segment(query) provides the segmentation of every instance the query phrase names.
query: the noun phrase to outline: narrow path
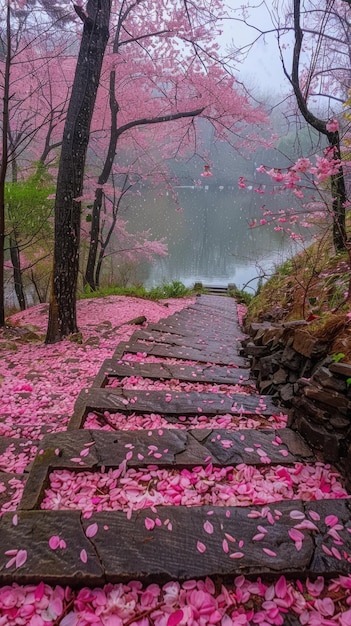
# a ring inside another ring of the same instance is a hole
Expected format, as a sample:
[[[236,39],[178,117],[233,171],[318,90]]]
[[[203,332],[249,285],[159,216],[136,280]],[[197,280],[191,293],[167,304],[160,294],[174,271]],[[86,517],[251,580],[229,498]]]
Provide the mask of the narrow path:
[[[269,396],[258,396],[247,360],[240,355],[241,333],[234,300],[218,296],[200,296],[193,306],[133,334],[129,342],[118,345],[113,358],[104,362],[91,388],[82,390],[67,432],[46,435],[32,466],[17,513],[5,513],[0,520],[0,534],[3,545],[18,546],[27,553],[27,561],[15,569],[8,566],[9,554],[0,553],[0,584],[45,582],[73,586],[98,585],[138,579],[147,582],[211,577],[218,582],[238,575],[278,577],[282,574],[302,577],[350,573],[351,539],[350,503],[339,476],[317,460],[299,434],[286,427],[286,417]]]

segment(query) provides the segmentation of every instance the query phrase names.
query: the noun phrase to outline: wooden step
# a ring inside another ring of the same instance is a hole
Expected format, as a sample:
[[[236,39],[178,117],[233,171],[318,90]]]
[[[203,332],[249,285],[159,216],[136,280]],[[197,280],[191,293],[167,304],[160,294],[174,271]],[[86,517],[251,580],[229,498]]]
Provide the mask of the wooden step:
[[[179,416],[202,415],[223,415],[229,413],[233,415],[257,415],[268,416],[278,412],[271,396],[250,395],[242,393],[231,394],[229,398],[225,393],[176,392],[158,391],[133,390],[114,388],[101,388],[92,387],[81,391],[75,404],[74,413],[69,424],[69,429],[76,428],[82,428],[86,417],[90,410],[104,410],[142,414],[151,413]]]
[[[153,511],[147,510],[138,511],[129,519],[120,511],[95,513],[88,519],[84,519],[79,511],[18,511],[14,525],[14,513],[5,513],[0,520],[1,543],[9,549],[20,549],[25,552],[26,560],[20,567],[6,565],[12,557],[0,551],[0,584],[37,584],[41,581],[52,584],[88,586],[137,580],[162,583],[168,580],[185,580],[211,576],[215,582],[230,580],[239,574],[252,577],[265,576],[276,578],[282,574],[303,579],[307,577],[349,575],[351,556],[351,541],[350,502],[344,499],[313,502],[287,501],[264,507],[159,507]],[[339,540],[330,533],[330,511],[338,518],[341,528],[338,532]],[[61,548],[51,549],[48,544],[53,535],[64,541]],[[297,530],[303,536],[299,545],[292,534]],[[150,524],[147,519],[156,522],[152,530],[146,530]]]
[[[245,368],[236,368],[224,366],[212,365],[207,366],[203,365],[180,365],[161,363],[141,363],[130,361],[124,361],[113,359],[109,359],[104,361],[99,372],[94,380],[93,386],[104,387],[109,379],[117,379],[121,380],[128,377],[139,377],[162,381],[177,380],[187,382],[191,382],[208,383],[226,385],[253,385],[254,380],[250,378],[250,371]]]
[[[288,428],[232,431],[216,428],[184,429],[188,418],[203,415],[213,417],[229,414],[239,421],[246,417],[271,416],[280,411],[271,397],[240,393],[212,393],[161,391],[103,387],[109,379],[135,376],[163,381],[173,380],[230,385],[250,383],[249,363],[239,355],[241,332],[239,328],[235,300],[220,296],[204,295],[187,309],[135,333],[129,341],[118,346],[113,358],[104,362],[91,388],[82,390],[67,432],[46,435],[40,443],[40,449],[32,465],[16,515],[7,511],[0,519],[0,538],[4,548],[0,553],[0,584],[25,583],[36,584],[40,582],[83,587],[136,580],[161,584],[169,580],[183,581],[211,577],[218,586],[238,575],[274,579],[284,575],[302,579],[349,574],[351,563],[351,506],[349,498],[328,498],[317,501],[290,500],[257,506],[155,506],[132,512],[116,511],[93,512],[89,518],[80,510],[40,510],[54,470],[95,473],[123,467],[126,473],[151,467],[175,474],[198,469],[248,467],[250,471],[277,466],[283,472],[315,463],[315,457],[300,435]],[[175,428],[109,432],[83,429],[88,411],[120,413],[126,416],[159,414],[174,424]],[[158,363],[122,360],[127,352],[154,355],[163,360]],[[21,557],[17,565],[6,552],[19,551]],[[286,614],[285,626],[294,624],[294,618]],[[194,361],[196,365],[185,365],[184,359]],[[53,546],[52,537],[62,544]],[[176,428],[181,417],[183,429]],[[170,357],[178,362],[169,364]],[[16,440],[20,450],[22,441]]]
[[[48,482],[50,472],[54,469],[100,471],[104,468],[115,469],[126,460],[126,468],[143,468],[152,465],[162,468],[179,469],[206,466],[210,463],[217,467],[233,466],[244,463],[248,465],[267,467],[267,464],[285,466],[301,462],[311,462],[315,460],[312,452],[299,435],[289,429],[254,431],[250,429],[231,432],[221,429],[180,430],[174,429],[157,429],[146,431],[121,431],[113,433],[96,430],[79,430],[72,432],[64,432],[46,436],[41,443],[39,452],[33,462],[20,505],[22,509],[38,509]]]
[[[139,342],[135,342],[129,341],[124,348],[124,353],[143,353],[147,356],[153,356],[171,359],[188,360],[201,363],[211,363],[221,365],[228,365],[240,367],[249,367],[249,359],[238,356],[236,351],[230,351],[229,354],[219,348],[215,349],[209,346],[208,350],[192,347],[153,343],[152,345]],[[115,353],[115,358],[121,358],[120,347],[118,347]]]

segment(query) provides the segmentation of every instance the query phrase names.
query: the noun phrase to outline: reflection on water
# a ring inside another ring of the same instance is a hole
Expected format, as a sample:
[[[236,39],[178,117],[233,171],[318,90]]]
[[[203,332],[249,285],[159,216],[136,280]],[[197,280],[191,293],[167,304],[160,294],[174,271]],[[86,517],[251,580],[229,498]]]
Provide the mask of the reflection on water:
[[[154,265],[144,265],[140,271],[139,278],[148,288],[164,281],[180,280],[188,286],[192,286],[197,280],[207,285],[224,285],[234,282],[240,289],[249,281],[271,268],[275,262],[279,262],[288,255],[289,244],[283,236],[266,227],[250,228],[249,223],[253,217],[261,218],[260,203],[262,198],[250,192],[237,193],[237,189],[221,189],[217,188],[207,189],[178,188],[178,203],[169,194],[160,198],[152,191],[144,192],[138,204],[121,214],[123,218],[128,219],[130,230],[142,230],[150,228],[155,239],[166,237],[168,245],[168,257],[158,259]],[[279,207],[274,207],[275,199],[270,200],[270,209],[282,208],[282,200],[280,196]]]
[[[249,222],[253,217],[260,219],[262,213],[260,206],[264,200],[274,212],[284,207],[282,196],[261,196],[249,191],[240,191],[235,187],[220,188],[216,185],[208,188],[178,188],[178,200],[169,194],[159,195],[158,190],[143,190],[141,198],[128,199],[128,206],[121,209],[120,216],[129,222],[129,230],[133,232],[151,229],[154,239],[165,238],[168,244],[168,256],[157,260],[153,265],[144,263],[140,268],[137,277],[147,287],[158,285],[165,281],[180,280],[187,286],[193,286],[195,282],[200,281],[205,285],[226,285],[233,282],[240,288],[247,286],[254,290],[259,276],[271,271],[275,263],[279,263],[292,253],[292,246],[286,238],[267,227],[249,228]],[[12,285],[7,285],[6,290],[6,307],[18,306]],[[37,301],[33,288],[27,288],[26,293],[29,307]],[[117,258],[110,257],[110,261],[118,263]]]

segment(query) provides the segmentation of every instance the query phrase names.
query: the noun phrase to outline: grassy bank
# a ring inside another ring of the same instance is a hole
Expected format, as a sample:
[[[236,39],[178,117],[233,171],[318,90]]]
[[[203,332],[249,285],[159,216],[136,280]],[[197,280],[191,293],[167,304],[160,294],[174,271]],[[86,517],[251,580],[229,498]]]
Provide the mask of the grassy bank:
[[[279,322],[295,320],[305,320],[309,322],[309,332],[330,342],[330,355],[340,354],[339,360],[351,361],[351,296],[349,287],[350,279],[350,263],[347,252],[335,254],[331,244],[329,240],[322,240],[315,243],[291,259],[276,268],[274,275],[265,283],[258,294],[251,299],[245,323],[266,321]]]

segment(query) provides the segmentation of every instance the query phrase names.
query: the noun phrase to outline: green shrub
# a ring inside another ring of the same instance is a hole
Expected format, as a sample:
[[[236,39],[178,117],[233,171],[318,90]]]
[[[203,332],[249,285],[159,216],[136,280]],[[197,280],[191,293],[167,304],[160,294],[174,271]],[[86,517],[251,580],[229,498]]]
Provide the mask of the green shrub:
[[[191,295],[192,291],[179,281],[174,280],[170,283],[163,283],[159,286],[148,290],[142,285],[134,285],[126,287],[114,286],[110,286],[102,287],[93,292],[89,286],[85,286],[83,293],[80,293],[78,297],[81,299],[90,298],[96,298],[114,295],[123,296],[128,296],[154,300],[173,298],[179,298]]]
[[[228,292],[231,297],[235,298],[238,303],[247,305],[248,306],[252,300],[254,296],[254,295],[248,292],[241,289],[234,287],[236,288],[232,287]]]

